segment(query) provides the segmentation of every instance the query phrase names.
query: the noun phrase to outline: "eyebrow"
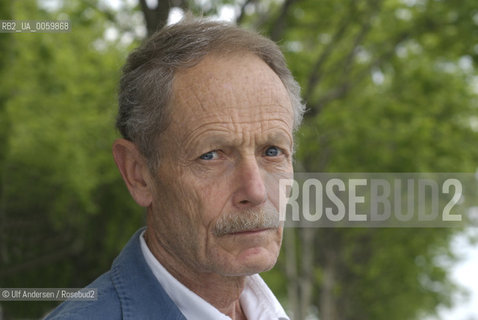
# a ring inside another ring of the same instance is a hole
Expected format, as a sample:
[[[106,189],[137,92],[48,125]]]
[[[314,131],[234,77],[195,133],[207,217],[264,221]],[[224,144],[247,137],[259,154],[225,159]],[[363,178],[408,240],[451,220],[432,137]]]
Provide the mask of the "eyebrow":
[[[212,148],[219,146],[235,146],[241,144],[241,141],[237,142],[234,140],[242,140],[239,138],[232,138],[226,134],[219,134],[213,135],[197,141],[197,144],[206,145],[210,146]],[[288,135],[280,130],[266,134],[265,138],[260,138],[257,144],[263,144],[282,145],[287,144],[292,150],[293,146],[293,141],[292,137]]]

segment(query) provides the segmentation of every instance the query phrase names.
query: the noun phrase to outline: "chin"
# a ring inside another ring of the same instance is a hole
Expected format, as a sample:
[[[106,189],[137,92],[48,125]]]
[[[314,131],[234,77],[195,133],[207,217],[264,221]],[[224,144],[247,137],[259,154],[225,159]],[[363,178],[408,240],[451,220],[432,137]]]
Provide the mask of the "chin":
[[[248,252],[243,252],[236,260],[234,264],[229,266],[226,271],[226,275],[231,276],[246,276],[255,274],[267,271],[273,268],[276,263],[278,255],[276,252],[269,252],[271,251],[263,252],[267,250],[263,249],[261,250],[256,249],[254,253]]]
[[[265,264],[250,266],[244,266],[241,268],[239,268],[243,270],[237,270],[240,271],[236,273],[236,275],[241,276],[247,276],[267,271],[273,268],[275,264],[275,260],[273,263]]]

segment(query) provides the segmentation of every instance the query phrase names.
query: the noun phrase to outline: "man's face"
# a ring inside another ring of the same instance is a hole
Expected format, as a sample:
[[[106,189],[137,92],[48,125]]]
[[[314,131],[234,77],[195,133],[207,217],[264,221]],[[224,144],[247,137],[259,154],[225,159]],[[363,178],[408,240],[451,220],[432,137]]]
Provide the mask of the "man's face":
[[[160,164],[154,179],[153,201],[148,218],[148,232],[154,232],[162,247],[182,265],[198,273],[211,272],[226,276],[248,275],[270,269],[276,262],[282,240],[282,227],[279,223],[279,179],[292,177],[293,121],[292,107],[286,90],[279,78],[264,62],[254,55],[246,53],[226,56],[209,55],[194,67],[177,73],[173,85],[171,124],[158,140]]]

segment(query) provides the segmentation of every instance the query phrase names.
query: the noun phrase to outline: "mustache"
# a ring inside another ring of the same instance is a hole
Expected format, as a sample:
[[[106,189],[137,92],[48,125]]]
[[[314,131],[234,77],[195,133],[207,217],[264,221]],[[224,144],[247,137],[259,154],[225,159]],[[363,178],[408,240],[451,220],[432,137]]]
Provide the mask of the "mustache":
[[[271,206],[268,206],[260,208],[246,208],[237,213],[231,213],[221,216],[217,221],[213,230],[213,233],[218,237],[233,233],[243,232],[271,228],[275,229],[279,228],[280,224],[279,214],[277,210]]]

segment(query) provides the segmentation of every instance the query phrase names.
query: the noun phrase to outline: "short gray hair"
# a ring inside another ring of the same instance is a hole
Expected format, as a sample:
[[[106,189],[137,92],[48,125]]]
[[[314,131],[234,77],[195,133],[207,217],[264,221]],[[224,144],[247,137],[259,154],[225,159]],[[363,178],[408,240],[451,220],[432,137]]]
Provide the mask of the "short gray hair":
[[[119,111],[116,126],[124,138],[135,143],[142,154],[147,160],[150,168],[154,171],[159,163],[159,153],[154,146],[157,138],[168,127],[171,108],[169,104],[172,92],[172,85],[175,73],[179,70],[187,69],[199,63],[203,57],[210,53],[226,54],[244,51],[253,53],[260,58],[278,75],[288,92],[293,108],[295,132],[301,123],[305,108],[300,97],[300,87],[293,77],[278,46],[272,41],[256,33],[242,29],[232,24],[195,18],[188,18],[176,24],[164,28],[154,34],[138,48],[130,54],[123,69],[119,91]]]

